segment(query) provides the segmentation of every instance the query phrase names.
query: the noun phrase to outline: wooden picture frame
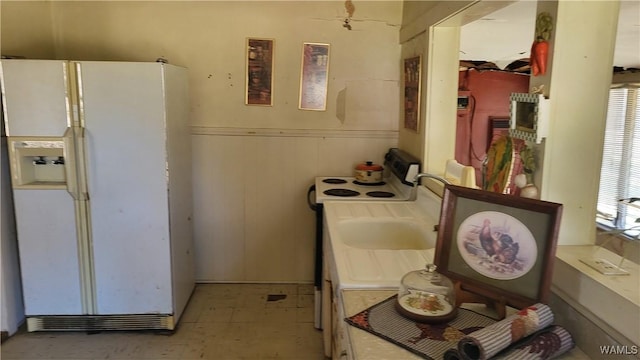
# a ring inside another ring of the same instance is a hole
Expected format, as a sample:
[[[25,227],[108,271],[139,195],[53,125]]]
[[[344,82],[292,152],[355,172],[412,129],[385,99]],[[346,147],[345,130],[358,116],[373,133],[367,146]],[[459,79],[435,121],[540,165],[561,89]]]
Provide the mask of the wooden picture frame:
[[[246,72],[245,105],[251,105],[272,106],[273,102],[273,76],[274,54],[274,39],[246,38]]]
[[[418,132],[419,128],[421,89],[421,56],[404,59],[404,128],[417,132]]]
[[[550,291],[558,232],[561,218],[562,204],[513,196],[452,185],[445,185],[434,261],[440,272],[454,281],[461,290],[516,308],[523,308],[539,302],[547,302]]]
[[[330,48],[330,44],[314,43],[303,43],[300,83],[299,100],[299,109],[304,110],[309,110],[322,111],[326,110]]]

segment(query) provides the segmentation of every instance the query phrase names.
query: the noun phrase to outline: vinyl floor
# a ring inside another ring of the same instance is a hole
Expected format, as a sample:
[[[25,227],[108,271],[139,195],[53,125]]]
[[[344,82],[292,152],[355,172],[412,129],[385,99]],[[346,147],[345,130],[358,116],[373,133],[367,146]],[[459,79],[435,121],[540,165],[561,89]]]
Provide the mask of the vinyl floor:
[[[323,359],[322,332],[313,327],[314,300],[312,285],[286,284],[198,284],[175,332],[139,331],[107,331],[95,333],[79,332],[26,332],[23,328],[0,345],[1,360],[35,360],[46,359],[91,360],[103,359],[118,360],[153,360],[284,359]]]

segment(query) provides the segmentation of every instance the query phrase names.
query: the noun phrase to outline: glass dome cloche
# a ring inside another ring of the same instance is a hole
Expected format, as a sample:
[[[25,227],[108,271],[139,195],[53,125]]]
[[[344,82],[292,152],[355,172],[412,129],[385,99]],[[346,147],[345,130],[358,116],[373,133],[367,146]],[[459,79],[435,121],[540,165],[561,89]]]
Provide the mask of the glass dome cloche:
[[[455,297],[455,290],[452,282],[450,279],[436,271],[436,265],[432,264],[427,264],[425,268],[420,270],[412,271],[404,275],[401,281],[395,306],[397,311],[403,316],[418,322],[427,323],[439,323],[451,320],[457,315],[457,309]]]

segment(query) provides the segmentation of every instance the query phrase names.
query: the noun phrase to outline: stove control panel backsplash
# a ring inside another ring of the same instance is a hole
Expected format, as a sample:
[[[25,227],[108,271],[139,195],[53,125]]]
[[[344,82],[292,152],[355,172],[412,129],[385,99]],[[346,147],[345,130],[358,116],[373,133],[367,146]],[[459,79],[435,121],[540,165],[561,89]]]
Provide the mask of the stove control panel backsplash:
[[[396,177],[400,179],[404,184],[413,186],[413,179],[420,171],[420,160],[404,151],[397,148],[390,148],[385,157],[385,169],[388,169],[394,173]]]

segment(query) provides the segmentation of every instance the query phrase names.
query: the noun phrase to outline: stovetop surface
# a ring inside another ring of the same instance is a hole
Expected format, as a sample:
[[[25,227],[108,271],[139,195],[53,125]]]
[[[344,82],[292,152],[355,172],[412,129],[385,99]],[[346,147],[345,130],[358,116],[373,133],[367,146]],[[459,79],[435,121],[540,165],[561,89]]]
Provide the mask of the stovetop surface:
[[[419,171],[420,165],[418,159],[403,151],[397,148],[392,148],[385,154],[384,161],[383,181],[379,183],[361,183],[356,181],[355,177],[347,176],[332,176],[316,177],[315,185],[316,203],[321,203],[328,200],[337,201],[378,201],[382,200],[389,201],[407,201],[413,187],[412,180]]]
[[[315,179],[316,193],[316,203],[321,203],[328,200],[337,201],[378,201],[382,200],[403,201],[408,199],[409,193],[411,187],[401,183],[400,181],[391,177],[386,179],[380,183],[360,183],[353,177],[318,177]]]

